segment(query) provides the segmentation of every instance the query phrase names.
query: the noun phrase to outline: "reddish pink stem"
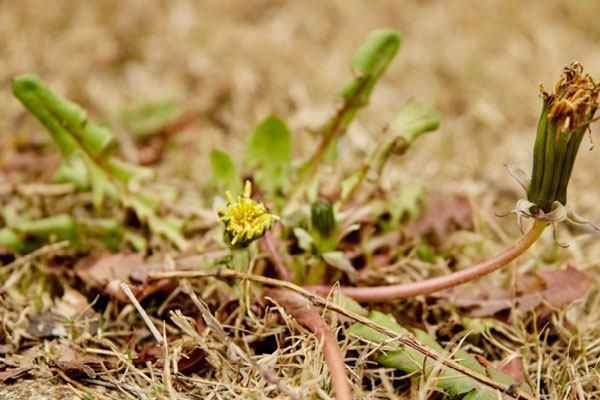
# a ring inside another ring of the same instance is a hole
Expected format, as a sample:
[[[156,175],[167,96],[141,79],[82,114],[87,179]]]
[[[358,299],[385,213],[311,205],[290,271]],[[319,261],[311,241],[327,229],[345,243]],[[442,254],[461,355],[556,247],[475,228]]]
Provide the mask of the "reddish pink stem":
[[[319,313],[313,306],[311,302],[304,297],[296,293],[286,289],[270,289],[265,292],[265,296],[271,297],[301,324],[314,333],[318,340],[323,342],[323,354],[331,377],[333,390],[336,400],[352,400],[350,382],[346,370],[344,360],[336,338],[328,324],[322,318]]]
[[[536,221],[530,230],[513,245],[491,259],[466,269],[442,276],[417,282],[385,286],[363,287],[340,287],[342,293],[360,302],[382,302],[428,294],[454,287],[479,278],[501,268],[518,257],[534,244],[547,226],[547,222]],[[332,290],[332,286],[326,285],[314,285],[306,288],[319,294],[326,295]]]
[[[274,266],[278,274],[281,279],[287,281],[291,281],[291,276],[289,271],[284,263],[281,255],[276,248],[275,241],[271,233],[267,231],[264,236],[263,241],[271,257]]]

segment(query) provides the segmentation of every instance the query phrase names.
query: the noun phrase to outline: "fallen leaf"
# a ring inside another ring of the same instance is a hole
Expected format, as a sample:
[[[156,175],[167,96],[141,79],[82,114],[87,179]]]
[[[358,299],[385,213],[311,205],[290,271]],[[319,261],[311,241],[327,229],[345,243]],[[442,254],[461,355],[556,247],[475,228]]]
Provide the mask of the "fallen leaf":
[[[500,366],[499,370],[508,375],[518,383],[523,382],[525,379],[523,362],[521,357],[514,357]]]
[[[29,323],[26,330],[28,334],[35,338],[42,338],[63,337],[67,337],[67,332],[63,322],[64,321],[64,317],[55,313],[45,313],[28,316]]]
[[[198,347],[194,347],[185,354],[177,361],[178,371],[182,373],[188,373],[195,372],[207,365],[206,358],[206,354],[202,348]]]
[[[9,368],[4,371],[0,372],[0,381],[4,382],[12,380],[17,379],[26,374],[32,368],[24,367],[20,367],[18,368]]]
[[[95,369],[97,369],[105,362],[113,361],[107,357],[81,351],[69,346],[63,346],[58,357],[54,362],[56,366],[62,370],[67,374],[71,376],[78,376],[85,375],[88,377],[93,379],[96,375]]]
[[[130,275],[137,269],[143,268],[143,264],[144,258],[143,254],[137,253],[131,254],[109,254],[93,257],[89,257],[84,259],[76,265],[75,270],[80,279],[91,286],[99,288],[103,288],[111,281],[116,279],[128,281]]]
[[[539,314],[540,318],[546,317],[553,311],[572,302],[582,298],[587,292],[591,284],[591,279],[583,272],[569,264],[565,270],[540,270],[536,272],[537,277],[521,276],[517,278],[517,297],[512,297],[510,291],[488,287],[482,288],[464,287],[441,293],[438,296],[446,299],[459,308],[468,309],[468,315],[475,317],[485,317],[492,316],[503,310],[509,309],[514,305],[517,311],[524,313],[531,311],[541,306],[542,308]]]
[[[426,235],[433,235],[437,241],[441,241],[453,231],[457,229],[468,229],[473,225],[472,216],[473,212],[469,201],[465,196],[457,195],[446,197],[438,197],[428,202],[421,217],[407,226],[407,231],[410,236],[415,237]]]
[[[69,286],[65,286],[63,296],[55,301],[54,308],[55,312],[67,318],[75,318],[85,311],[90,310],[87,298],[79,292]]]
[[[107,254],[88,258],[83,260],[76,265],[75,269],[77,276],[90,286],[103,290],[107,294],[117,298],[122,301],[129,301],[121,291],[119,285],[121,281],[127,282],[137,299],[140,300],[158,291],[171,288],[177,283],[171,279],[163,279],[147,282],[146,278],[149,272],[161,270],[161,263],[151,263],[145,262],[143,253],[133,253],[131,254]]]

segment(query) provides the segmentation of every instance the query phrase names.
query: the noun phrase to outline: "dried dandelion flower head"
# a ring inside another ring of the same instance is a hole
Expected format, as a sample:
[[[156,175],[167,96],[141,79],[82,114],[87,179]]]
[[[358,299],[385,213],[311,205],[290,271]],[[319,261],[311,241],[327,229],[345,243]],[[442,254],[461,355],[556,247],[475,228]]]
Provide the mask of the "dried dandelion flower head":
[[[248,246],[251,242],[260,238],[279,220],[278,216],[269,213],[263,204],[251,199],[251,183],[246,180],[243,196],[239,196],[235,201],[231,192],[226,192],[227,202],[225,206],[219,207],[218,212],[219,219],[224,223],[226,240],[231,246],[240,247]]]
[[[600,84],[587,74],[583,74],[583,68],[579,63],[574,62],[564,68],[562,75],[556,84],[553,93],[547,93],[540,84],[543,107],[539,122],[534,150],[533,172],[528,190],[528,200],[544,212],[552,211],[555,201],[565,206],[567,199],[567,188],[577,153],[582,139],[594,118],[595,113],[599,105]]]

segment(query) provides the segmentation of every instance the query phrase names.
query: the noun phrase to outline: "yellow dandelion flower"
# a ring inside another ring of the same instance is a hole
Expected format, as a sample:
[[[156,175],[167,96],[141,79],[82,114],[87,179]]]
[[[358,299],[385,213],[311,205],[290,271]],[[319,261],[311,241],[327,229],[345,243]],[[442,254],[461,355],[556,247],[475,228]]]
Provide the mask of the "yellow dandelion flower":
[[[248,245],[253,241],[261,237],[279,220],[278,216],[269,213],[263,204],[251,199],[251,183],[246,180],[243,196],[238,196],[237,200],[234,200],[232,193],[228,191],[226,192],[227,202],[226,206],[220,207],[218,211],[219,219],[224,223],[226,239],[230,242],[232,246],[243,247]]]

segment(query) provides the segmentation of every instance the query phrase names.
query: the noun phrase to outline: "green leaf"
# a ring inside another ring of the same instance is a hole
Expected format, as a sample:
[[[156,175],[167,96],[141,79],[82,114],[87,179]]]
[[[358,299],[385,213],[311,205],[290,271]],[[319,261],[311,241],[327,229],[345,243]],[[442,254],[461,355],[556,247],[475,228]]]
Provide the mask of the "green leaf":
[[[269,116],[260,122],[248,140],[246,150],[246,161],[249,166],[256,168],[255,178],[261,188],[266,191],[272,194],[287,190],[290,181],[291,161],[291,135],[284,121],[276,116]]]
[[[459,372],[448,368],[434,360],[426,358],[423,354],[409,347],[391,342],[384,347],[384,353],[378,357],[378,362],[387,367],[398,369],[409,374],[423,375],[427,378],[432,378],[438,387],[443,390],[452,397],[456,397],[464,395],[464,399],[479,400],[494,400],[499,398],[497,393],[474,379]],[[378,343],[389,341],[387,336],[371,328],[361,324],[354,324],[349,330],[350,334],[371,342]],[[491,374],[469,354],[463,350],[459,349],[454,352],[453,358],[456,362],[480,374],[490,376],[493,380],[496,375]],[[410,334],[407,330],[398,325],[393,317],[377,312],[370,312],[369,317],[372,321],[396,331],[400,334]],[[443,356],[449,355],[436,340],[424,331],[415,329],[415,336],[418,341]],[[504,373],[499,383],[512,384],[507,379]]]
[[[325,262],[329,265],[337,269],[346,273],[351,276],[356,274],[356,271],[349,259],[345,255],[342,251],[330,251],[329,252],[323,253],[322,256]]]
[[[158,216],[153,207],[160,203],[158,196],[129,192],[131,181],[147,179],[153,173],[148,169],[129,164],[110,155],[109,150],[114,141],[113,134],[106,128],[88,121],[87,112],[78,105],[53,93],[36,74],[25,74],[14,79],[13,86],[13,93],[23,104],[46,128],[61,151],[66,161],[55,178],[59,180],[71,181],[80,188],[92,187],[92,201],[96,209],[100,208],[105,194],[119,200],[123,206],[131,208],[137,215],[140,220],[147,223],[150,229],[172,241],[179,249],[184,250],[189,245],[177,227]],[[30,231],[40,230],[47,225],[55,232],[68,238],[74,235],[74,222],[72,229],[65,225],[62,230],[59,223],[67,221],[62,217],[56,216],[24,226]],[[85,166],[86,174],[82,172],[81,164]]]
[[[16,231],[22,234],[43,238],[52,238],[56,240],[69,240],[73,242],[76,238],[76,226],[75,222],[71,216],[64,214],[59,214],[57,215],[40,219],[28,221],[20,221],[13,227]]]
[[[352,58],[351,66],[357,77],[348,82],[341,91],[341,94],[346,101],[357,98],[359,106],[367,103],[374,86],[396,54],[401,44],[401,36],[398,31],[389,29],[380,29],[370,32],[363,44],[357,49]],[[355,108],[346,117],[349,121],[354,117]]]
[[[147,223],[152,231],[165,237],[177,246],[179,250],[185,251],[190,245],[178,229],[167,222],[156,214],[151,207],[150,207],[139,198],[123,191],[120,194],[123,204],[133,210],[141,221]]]
[[[332,300],[339,306],[347,310],[359,315],[363,316],[367,316],[370,312],[361,306],[360,304],[350,297],[345,295],[339,291],[337,291]]]
[[[312,251],[314,245],[314,241],[312,237],[309,232],[308,233],[305,229],[298,227],[293,228],[293,232],[298,241],[298,244],[300,248],[308,252]]]
[[[219,192],[222,193],[228,190],[231,191],[234,197],[242,194],[243,189],[241,180],[235,165],[227,153],[215,149],[210,154],[210,161],[212,172],[212,178],[217,187]]]
[[[2,227],[4,228],[0,228],[0,246],[14,251],[21,251],[25,246],[25,244],[21,237],[13,229],[6,227]]]
[[[73,154],[62,162],[52,179],[55,183],[71,183],[80,191],[88,191],[90,188],[87,169],[85,163],[78,153]]]
[[[122,123],[126,130],[136,136],[141,138],[153,135],[159,132],[181,115],[181,113],[175,101],[171,99],[164,99],[162,100],[136,104],[121,111],[119,116]]]
[[[425,192],[423,185],[406,185],[408,186],[403,186],[397,196],[391,200],[392,204],[392,211],[394,219],[399,223],[401,219],[405,214],[411,219],[415,219],[419,217],[420,213],[420,202],[424,196]]]
[[[13,82],[13,93],[38,119],[48,130],[63,153],[66,157],[81,147],[94,156],[98,156],[105,152],[114,142],[113,134],[106,128],[88,121],[86,111],[77,104],[57,95],[48,88],[36,74],[25,74],[16,78]]]
[[[390,123],[391,130],[411,143],[424,133],[438,129],[440,123],[439,116],[436,110],[432,107],[425,105],[413,100],[407,103]]]

